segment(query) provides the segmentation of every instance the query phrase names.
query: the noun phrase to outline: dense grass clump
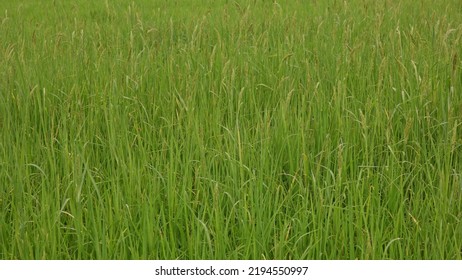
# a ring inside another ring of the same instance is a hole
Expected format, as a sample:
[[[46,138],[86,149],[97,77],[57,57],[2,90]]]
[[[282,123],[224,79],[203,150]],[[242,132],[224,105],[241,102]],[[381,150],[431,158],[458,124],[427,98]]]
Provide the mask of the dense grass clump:
[[[381,1],[369,0],[337,1],[229,1],[225,0],[183,1],[39,1],[0,1],[0,259],[462,259],[462,6],[458,0]]]

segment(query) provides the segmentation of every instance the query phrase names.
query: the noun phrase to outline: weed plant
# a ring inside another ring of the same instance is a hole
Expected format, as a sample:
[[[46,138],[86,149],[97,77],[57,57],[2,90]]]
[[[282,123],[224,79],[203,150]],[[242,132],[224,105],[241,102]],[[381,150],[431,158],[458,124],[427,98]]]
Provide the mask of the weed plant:
[[[210,0],[70,1],[21,0],[0,2],[0,259],[462,259],[462,6],[459,0],[410,0],[244,1]]]

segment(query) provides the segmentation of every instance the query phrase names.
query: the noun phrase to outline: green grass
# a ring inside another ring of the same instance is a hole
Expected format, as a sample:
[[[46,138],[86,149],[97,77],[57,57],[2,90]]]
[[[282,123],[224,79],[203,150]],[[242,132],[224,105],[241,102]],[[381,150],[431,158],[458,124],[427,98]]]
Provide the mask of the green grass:
[[[369,0],[337,1],[192,1],[44,1],[19,1],[0,2],[0,259],[462,259],[462,6],[458,0],[381,1]]]

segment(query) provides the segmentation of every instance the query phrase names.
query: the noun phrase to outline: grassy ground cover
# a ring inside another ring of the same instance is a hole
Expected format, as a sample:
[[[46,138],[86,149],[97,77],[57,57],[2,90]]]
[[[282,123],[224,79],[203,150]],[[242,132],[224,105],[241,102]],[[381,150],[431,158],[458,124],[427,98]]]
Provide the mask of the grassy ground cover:
[[[369,0],[335,1],[185,1],[65,1],[25,0],[0,2],[0,259],[462,259],[462,6],[458,0],[381,1]]]

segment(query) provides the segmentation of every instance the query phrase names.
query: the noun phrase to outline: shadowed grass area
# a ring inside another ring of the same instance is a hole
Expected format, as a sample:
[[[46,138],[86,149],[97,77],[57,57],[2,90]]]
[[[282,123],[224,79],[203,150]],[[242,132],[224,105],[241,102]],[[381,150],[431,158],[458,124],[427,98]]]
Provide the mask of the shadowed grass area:
[[[1,1],[0,12],[0,259],[462,259],[462,7],[459,1],[381,1],[365,0],[343,1],[133,1]]]

